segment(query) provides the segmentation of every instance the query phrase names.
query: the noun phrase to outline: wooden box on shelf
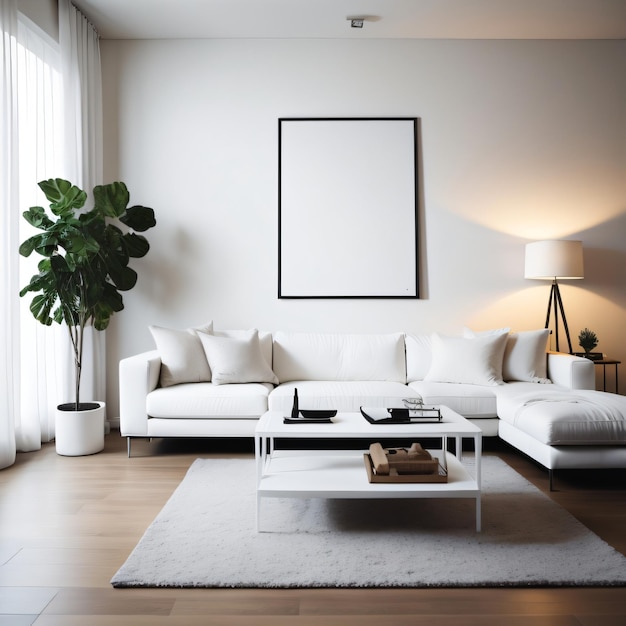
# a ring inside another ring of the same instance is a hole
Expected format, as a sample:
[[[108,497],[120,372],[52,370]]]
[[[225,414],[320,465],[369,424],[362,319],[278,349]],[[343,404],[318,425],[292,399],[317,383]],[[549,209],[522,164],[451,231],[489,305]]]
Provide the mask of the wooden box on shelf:
[[[447,482],[447,473],[446,468],[442,466],[438,458],[422,448],[420,444],[415,443],[409,448],[396,448],[384,449],[380,443],[373,443],[370,447],[369,453],[364,453],[364,461],[370,483],[440,483]]]

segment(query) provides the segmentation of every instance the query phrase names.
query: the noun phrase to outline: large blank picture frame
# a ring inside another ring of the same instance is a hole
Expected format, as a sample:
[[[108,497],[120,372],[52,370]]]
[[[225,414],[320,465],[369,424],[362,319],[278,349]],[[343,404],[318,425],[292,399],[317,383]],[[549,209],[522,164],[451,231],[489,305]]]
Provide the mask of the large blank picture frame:
[[[418,298],[418,213],[417,118],[279,118],[279,237],[278,298]]]

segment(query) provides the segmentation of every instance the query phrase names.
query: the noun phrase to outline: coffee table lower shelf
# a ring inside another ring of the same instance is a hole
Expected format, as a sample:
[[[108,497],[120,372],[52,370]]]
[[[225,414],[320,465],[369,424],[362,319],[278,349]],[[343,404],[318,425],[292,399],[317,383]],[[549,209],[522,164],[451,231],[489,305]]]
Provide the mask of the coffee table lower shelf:
[[[312,451],[275,451],[266,459],[258,480],[257,493],[257,532],[260,528],[262,498],[271,498],[376,499],[409,498],[474,498],[476,508],[476,532],[481,531],[481,508],[480,489],[476,480],[455,455],[446,452],[448,483],[369,483],[363,459],[363,451],[354,450]],[[441,450],[431,451],[434,456],[440,456]]]

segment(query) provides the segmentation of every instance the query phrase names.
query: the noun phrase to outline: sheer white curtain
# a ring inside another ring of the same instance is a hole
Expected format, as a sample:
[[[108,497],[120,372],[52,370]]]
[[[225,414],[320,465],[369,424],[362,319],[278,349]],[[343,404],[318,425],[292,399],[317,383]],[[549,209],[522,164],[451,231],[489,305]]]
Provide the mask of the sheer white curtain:
[[[53,418],[56,395],[53,334],[34,320],[28,309],[29,299],[19,300],[19,288],[36,272],[37,259],[22,260],[18,253],[19,244],[30,234],[30,226],[20,217],[23,210],[42,201],[36,186],[37,181],[51,176],[60,163],[60,110],[54,104],[61,95],[58,44],[47,40],[47,36],[17,12],[14,0],[0,0],[0,31],[2,35],[2,56],[0,84],[0,192],[2,200],[0,208],[0,252],[3,281],[0,286],[0,332],[2,336],[2,360],[0,374],[0,468],[14,463],[16,450],[29,451],[40,448],[42,440],[49,440],[54,434]]]
[[[102,94],[99,37],[95,27],[67,0],[59,0],[59,31],[65,99],[64,104],[64,133],[65,155],[63,172],[59,176],[68,179],[86,191],[91,199],[91,193],[94,186],[103,183],[102,146]],[[105,373],[106,369],[105,332],[87,328],[84,340],[84,359],[81,380],[81,399],[85,401],[104,401],[106,390]],[[74,384],[71,347],[69,340],[64,343],[65,351],[62,388],[65,402],[73,400]]]
[[[19,343],[15,338],[15,329],[19,327],[19,310],[17,296],[19,281],[18,259],[16,243],[18,239],[18,214],[14,209],[18,204],[17,131],[17,14],[15,0],[0,0],[0,35],[2,39],[0,74],[0,262],[2,277],[0,284],[0,328],[2,349],[0,364],[0,467],[5,467],[14,463],[16,447],[15,421],[19,411],[19,383],[18,379],[19,363]]]
[[[30,206],[46,206],[46,199],[37,187],[37,182],[55,176],[62,162],[62,87],[58,44],[26,18],[18,16],[18,120],[19,206],[15,212],[18,216]],[[54,408],[59,402],[57,377],[58,367],[58,329],[43,326],[33,318],[29,310],[31,295],[20,300],[20,410],[16,431],[18,450],[36,450],[41,441],[48,441],[54,437]],[[24,286],[37,271],[38,255],[34,254],[28,259],[20,258],[20,286]],[[19,237],[22,242],[37,231],[24,220],[19,217]]]
[[[67,0],[59,0],[61,58],[58,48],[16,11],[16,0],[0,0],[0,263],[0,348],[0,469],[14,463],[16,451],[38,450],[42,442],[54,438],[54,407],[71,396],[73,369],[66,329],[56,326],[48,328],[36,322],[28,310],[30,298],[19,299],[19,290],[36,270],[37,258],[25,260],[18,255],[19,244],[29,235],[29,227],[20,214],[30,206],[47,204],[36,183],[50,177],[65,177],[90,192],[94,185],[101,183],[102,151],[101,74],[98,36],[95,30]],[[95,400],[104,399],[104,338],[101,333],[94,333],[84,357],[92,360],[85,374],[84,397]],[[68,361],[59,361],[59,351],[67,351]]]

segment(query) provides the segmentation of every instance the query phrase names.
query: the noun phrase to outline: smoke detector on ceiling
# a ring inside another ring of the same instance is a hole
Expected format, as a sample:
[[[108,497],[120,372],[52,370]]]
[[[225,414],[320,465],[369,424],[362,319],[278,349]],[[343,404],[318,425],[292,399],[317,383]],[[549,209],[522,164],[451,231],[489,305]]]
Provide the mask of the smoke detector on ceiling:
[[[349,16],[346,18],[350,23],[351,28],[363,28],[365,22],[376,22],[380,20],[380,16],[370,15],[355,15],[353,16]]]

